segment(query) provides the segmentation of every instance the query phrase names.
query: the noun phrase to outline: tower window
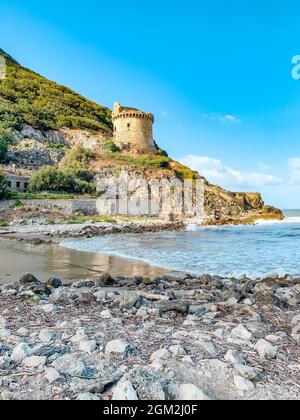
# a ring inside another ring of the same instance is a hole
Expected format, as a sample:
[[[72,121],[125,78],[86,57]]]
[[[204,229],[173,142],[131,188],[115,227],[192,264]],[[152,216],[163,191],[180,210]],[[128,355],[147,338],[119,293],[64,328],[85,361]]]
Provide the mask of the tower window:
[[[127,128],[130,128],[130,123],[128,123],[127,126]]]

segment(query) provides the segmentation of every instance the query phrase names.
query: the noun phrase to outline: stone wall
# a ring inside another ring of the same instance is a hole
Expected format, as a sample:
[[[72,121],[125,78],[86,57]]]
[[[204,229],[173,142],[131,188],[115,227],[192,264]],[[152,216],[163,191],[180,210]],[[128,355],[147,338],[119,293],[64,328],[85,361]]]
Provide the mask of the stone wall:
[[[78,200],[80,199],[70,200],[50,200],[42,199],[40,200],[18,200],[18,202],[21,201],[25,206],[36,207],[40,207],[49,209],[54,208],[64,211],[68,214],[72,214],[81,211],[87,214],[99,214],[97,207],[97,199],[86,199]],[[0,203],[0,211],[13,207],[17,200],[1,200]]]

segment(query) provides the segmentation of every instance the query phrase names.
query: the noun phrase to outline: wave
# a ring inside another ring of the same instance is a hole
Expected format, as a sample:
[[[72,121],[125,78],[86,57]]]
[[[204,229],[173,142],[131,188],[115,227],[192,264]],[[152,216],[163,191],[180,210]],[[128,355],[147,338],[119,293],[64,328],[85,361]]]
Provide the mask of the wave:
[[[260,219],[256,221],[255,220],[255,225],[261,225],[280,224],[285,224],[300,223],[300,217],[286,217],[285,219],[281,220],[270,220]]]

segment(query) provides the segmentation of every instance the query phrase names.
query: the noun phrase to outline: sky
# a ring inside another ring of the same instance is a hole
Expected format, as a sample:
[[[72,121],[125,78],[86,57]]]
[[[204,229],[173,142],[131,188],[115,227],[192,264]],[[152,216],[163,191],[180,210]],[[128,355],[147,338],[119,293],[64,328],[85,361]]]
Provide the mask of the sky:
[[[0,47],[26,66],[54,81],[68,86],[94,101],[112,108],[114,101],[154,113],[156,118],[154,132],[157,143],[173,157],[198,170],[212,182],[234,191],[260,191],[267,203],[284,208],[300,208],[300,79],[296,63],[292,64],[292,58],[300,54],[299,19],[300,3],[293,0],[271,2],[267,0],[241,0],[216,1],[188,0],[184,2],[166,0],[146,2],[136,1],[74,1],[0,0]]]

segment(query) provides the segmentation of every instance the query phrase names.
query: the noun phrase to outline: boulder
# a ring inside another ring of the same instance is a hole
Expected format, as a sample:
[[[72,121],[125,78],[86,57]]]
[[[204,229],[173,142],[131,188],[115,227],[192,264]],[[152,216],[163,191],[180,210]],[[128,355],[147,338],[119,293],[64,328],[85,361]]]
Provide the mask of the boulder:
[[[61,375],[64,375],[72,377],[83,377],[88,376],[88,370],[87,366],[83,360],[76,354],[66,354],[62,356],[61,356],[55,360],[52,364],[52,367],[58,371]]]
[[[141,297],[138,293],[129,291],[127,291],[123,293],[115,300],[115,303],[117,303],[121,309],[130,309],[134,307],[139,305],[140,306],[142,298]]]
[[[79,344],[79,350],[85,353],[91,354],[96,350],[97,346],[97,344],[95,340],[81,340]]]
[[[27,274],[23,276],[19,279],[19,284],[22,285],[26,285],[32,283],[41,283],[34,275],[27,273],[29,274]]]
[[[107,344],[105,348],[105,353],[108,354],[117,354],[121,355],[126,356],[128,355],[131,349],[131,346],[124,340],[120,339],[116,339],[109,342]]]
[[[61,280],[57,278],[53,277],[52,277],[47,280],[46,285],[47,285],[55,289],[56,289],[62,286],[63,284]]]
[[[264,339],[262,339],[258,341],[255,347],[258,353],[262,359],[266,358],[267,359],[274,359],[276,358],[278,353],[276,348],[270,343],[266,340]]]

